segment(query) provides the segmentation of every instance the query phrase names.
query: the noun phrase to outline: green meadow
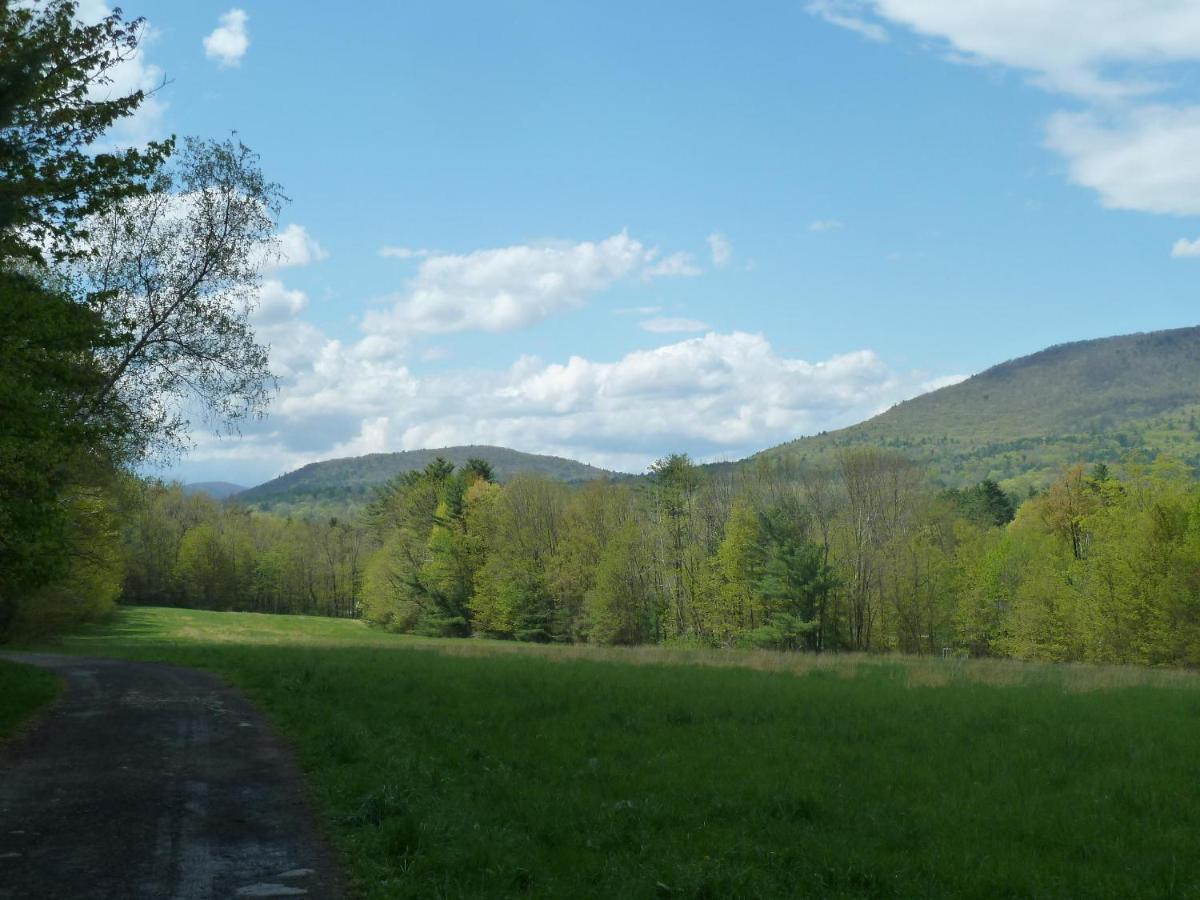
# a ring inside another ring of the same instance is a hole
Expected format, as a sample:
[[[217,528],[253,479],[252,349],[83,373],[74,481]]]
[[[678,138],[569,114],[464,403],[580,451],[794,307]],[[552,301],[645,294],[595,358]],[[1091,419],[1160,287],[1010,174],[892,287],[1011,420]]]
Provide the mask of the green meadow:
[[[109,621],[64,638],[59,651],[167,661],[214,670],[245,691],[293,744],[309,779],[314,803],[361,897],[1200,897],[1200,677],[1181,671],[876,657],[537,646],[475,640],[420,639],[383,634],[353,621],[126,607]],[[0,668],[7,698],[15,667]]]

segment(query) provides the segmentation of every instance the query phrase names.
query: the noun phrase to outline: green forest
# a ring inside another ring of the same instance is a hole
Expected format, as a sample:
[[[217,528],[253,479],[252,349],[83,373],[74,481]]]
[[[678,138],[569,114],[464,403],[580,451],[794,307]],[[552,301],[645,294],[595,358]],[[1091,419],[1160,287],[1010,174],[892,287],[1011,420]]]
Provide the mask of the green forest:
[[[921,467],[891,451],[862,448],[843,451],[835,467],[794,471],[764,464],[748,472],[711,475],[680,454],[661,459],[639,483],[592,482],[570,486],[541,475],[520,475],[498,485],[487,462],[476,459],[459,468],[441,458],[378,489],[364,513],[353,520],[286,518],[185,494],[179,486],[139,483],[122,531],[125,601],[133,603],[361,617],[383,629],[429,635],[625,645],[653,644],[1006,657],[1032,660],[1193,665],[1200,661],[1200,487],[1188,466],[1164,457],[1148,462],[1069,467],[1046,489],[1019,502],[988,480],[968,489],[938,489]]]

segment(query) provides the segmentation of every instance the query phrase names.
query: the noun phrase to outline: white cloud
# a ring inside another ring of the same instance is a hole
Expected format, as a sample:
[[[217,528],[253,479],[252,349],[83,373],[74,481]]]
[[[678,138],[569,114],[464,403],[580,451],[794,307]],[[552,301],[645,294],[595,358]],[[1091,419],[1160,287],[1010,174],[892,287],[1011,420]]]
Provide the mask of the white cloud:
[[[720,233],[714,232],[708,236],[707,240],[710,250],[713,265],[719,268],[727,265],[732,257],[732,245],[725,236]]]
[[[431,255],[432,251],[422,248],[412,248],[400,246],[385,245],[378,250],[381,257],[402,259],[423,258]]]
[[[695,332],[707,330],[710,326],[703,322],[698,320],[686,318],[659,317],[642,321],[638,324],[643,330],[655,333],[680,333]]]
[[[1171,256],[1175,258],[1179,258],[1200,257],[1200,238],[1193,241],[1181,238],[1172,246]]]
[[[990,0],[976,4],[957,0],[840,0],[810,4],[809,11],[844,27],[898,25],[928,37],[946,41],[951,59],[972,62],[996,63],[1028,72],[1041,84],[1051,89],[1094,99],[1119,99],[1154,88],[1142,74],[1110,71],[1125,66],[1190,61],[1200,58],[1200,5],[1182,0]],[[840,23],[829,11],[848,20]]]
[[[1105,207],[1181,215],[1200,214],[1200,106],[1178,107],[1155,105],[1105,115],[1095,112],[1058,112],[1050,118],[1046,144],[1067,158],[1071,181],[1097,191]]]
[[[885,28],[878,23],[868,21],[859,14],[859,4],[849,0],[813,0],[804,7],[811,14],[816,15],[833,24],[855,32],[871,41],[885,42],[889,39]]]
[[[394,298],[390,311],[369,313],[366,323],[367,330],[403,333],[445,333],[472,330],[502,332],[524,327],[565,311],[582,307],[588,298],[607,289],[619,281],[637,274],[647,278],[698,274],[686,254],[673,254],[659,260],[657,252],[622,232],[600,241],[554,242],[480,250],[461,255],[433,253],[423,258],[406,292]]]
[[[843,227],[843,223],[839,220],[833,219],[819,219],[810,222],[807,227],[810,232],[824,232],[839,229]]]
[[[309,232],[303,225],[293,223],[269,240],[259,245],[254,253],[254,258],[259,270],[271,274],[281,269],[298,269],[329,258],[329,254]],[[181,203],[188,203],[185,198]]]
[[[686,252],[675,252],[645,267],[643,271],[643,278],[649,280],[660,277],[694,277],[703,273],[697,264],[693,255]]]
[[[898,26],[943,43],[943,54],[951,61],[1005,66],[1026,73],[1035,83],[1048,90],[1070,95],[1091,103],[1091,110],[1056,113],[1049,121],[1046,144],[1065,158],[1072,181],[1098,192],[1107,207],[1170,214],[1193,214],[1200,211],[1200,165],[1194,152],[1200,133],[1200,106],[1163,103],[1147,99],[1165,91],[1180,73],[1171,66],[1200,62],[1200,4],[1191,0],[990,0],[979,4],[956,0],[826,0],[809,5],[809,11],[839,25],[860,30],[859,25]]]
[[[301,291],[287,289],[279,280],[268,278],[262,282],[253,316],[256,324],[268,324],[291,319],[308,309],[308,297]]]
[[[301,267],[328,259],[328,254],[315,239],[309,234],[304,226],[292,223],[277,235],[278,243],[277,247],[278,255],[269,265],[274,268]]]
[[[248,14],[240,8],[233,8],[219,17],[219,26],[202,40],[206,57],[216,61],[222,67],[235,67],[239,65],[250,44],[247,28]]]
[[[202,443],[190,458],[193,465],[227,464],[226,475],[244,477],[231,469],[271,473],[339,455],[474,443],[500,444],[534,452],[554,453],[636,472],[667,451],[686,450],[699,458],[740,456],[799,435],[851,424],[918,393],[958,379],[931,379],[920,373],[896,373],[868,349],[813,362],[780,356],[761,334],[714,333],[601,362],[574,355],[559,363],[522,356],[506,371],[461,371],[421,377],[406,365],[404,343],[382,334],[369,334],[353,344],[327,338],[306,322],[277,320],[270,327],[273,365],[282,372],[281,395],[270,420],[232,455],[227,445]]]

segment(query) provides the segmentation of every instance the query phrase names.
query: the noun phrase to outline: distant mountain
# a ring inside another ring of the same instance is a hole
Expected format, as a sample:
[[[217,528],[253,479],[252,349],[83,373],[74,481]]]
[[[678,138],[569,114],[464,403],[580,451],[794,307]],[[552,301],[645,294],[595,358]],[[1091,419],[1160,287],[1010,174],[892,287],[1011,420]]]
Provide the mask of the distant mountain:
[[[205,493],[220,501],[246,490],[244,486],[221,481],[191,483],[183,485],[183,492],[189,496],[198,493]]]
[[[991,478],[1016,491],[1047,482],[1066,464],[1117,460],[1129,452],[1170,453],[1200,468],[1200,326],[1063,344],[995,366],[963,382],[909,400],[859,425],[785,443],[734,465],[756,464],[758,460],[792,462],[832,462],[839,448],[862,445],[892,448],[927,464],[936,480],[953,487]]]
[[[259,508],[278,511],[297,510],[344,513],[367,502],[374,488],[405,472],[421,469],[440,456],[460,467],[475,456],[492,464],[497,480],[503,482],[520,473],[538,474],[569,483],[578,483],[602,477],[627,477],[576,461],[559,457],[525,453],[496,446],[472,445],[388,453],[380,453],[313,463],[240,493],[236,500]]]

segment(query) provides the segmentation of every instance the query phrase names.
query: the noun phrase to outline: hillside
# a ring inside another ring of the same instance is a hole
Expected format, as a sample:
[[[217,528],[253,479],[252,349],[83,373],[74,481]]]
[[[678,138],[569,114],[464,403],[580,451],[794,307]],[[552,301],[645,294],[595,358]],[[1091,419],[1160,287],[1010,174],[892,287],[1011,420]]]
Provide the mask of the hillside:
[[[991,368],[963,382],[914,398],[856,426],[784,443],[736,465],[762,459],[792,463],[832,461],[839,447],[869,445],[892,448],[927,464],[936,480],[953,487],[992,478],[1017,491],[1047,482],[1067,463],[1117,460],[1131,451],[1168,452],[1200,468],[1200,326],[1063,344]]]
[[[215,499],[222,500],[246,490],[245,486],[222,481],[214,481],[210,482],[196,482],[183,485],[183,492],[187,495],[202,493],[207,494]]]
[[[266,510],[285,511],[299,509],[344,512],[363,505],[376,487],[405,472],[422,469],[440,455],[459,467],[475,456],[492,464],[497,480],[503,482],[520,473],[539,474],[568,483],[578,483],[606,476],[623,477],[599,468],[566,458],[525,453],[505,448],[485,445],[470,445],[435,449],[427,449],[335,459],[313,463],[240,493],[236,496],[237,501]]]

